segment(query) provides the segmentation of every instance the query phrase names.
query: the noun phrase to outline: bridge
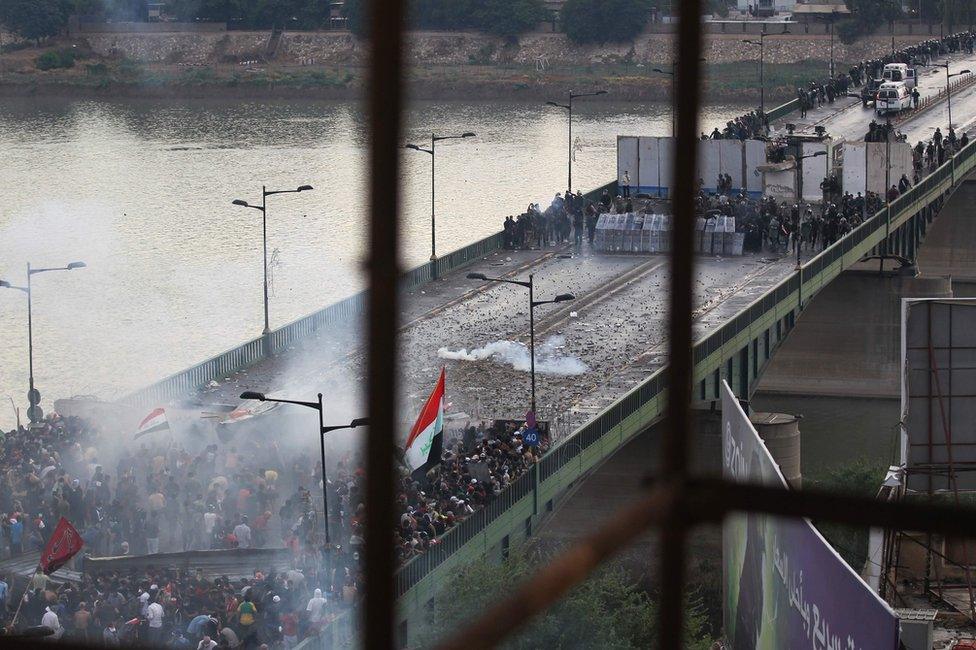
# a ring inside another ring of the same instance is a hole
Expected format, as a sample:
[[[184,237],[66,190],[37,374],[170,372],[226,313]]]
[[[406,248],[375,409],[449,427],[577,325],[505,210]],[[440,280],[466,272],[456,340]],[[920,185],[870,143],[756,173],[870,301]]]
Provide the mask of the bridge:
[[[715,280],[703,289],[694,354],[695,398],[704,403],[718,399],[721,381],[725,379],[739,396],[747,398],[816,296],[866,257],[883,253],[915,261],[921,244],[940,209],[976,165],[976,144],[971,143],[951,160],[841,240],[796,268],[788,258],[761,268],[755,260],[743,283],[726,275],[708,259],[698,266],[714,272]],[[573,429],[536,465],[485,507],[443,535],[439,545],[405,565],[396,575],[396,594],[400,603],[401,631],[409,635],[442,582],[471,560],[487,555],[500,557],[520,541],[537,533],[563,497],[616,452],[662,419],[667,388],[665,362],[653,349],[641,350],[628,365],[626,375],[596,388],[601,397],[574,407],[585,423]],[[413,298],[405,327],[416,326],[430,330],[442,327],[453,309],[497,311],[497,303],[478,306],[488,297],[501,299],[498,287],[466,289],[459,272],[487,260],[513,275],[531,269],[559,277],[560,251],[517,254],[500,252],[503,240],[500,233],[406,273],[402,286]],[[157,383],[124,399],[127,404],[140,407],[153,406],[197,390],[212,380],[239,376],[241,368],[273,380],[278,358],[300,351],[300,343],[364,315],[364,294],[359,294]],[[577,280],[594,301],[660,283],[663,272],[657,260],[622,259],[597,263],[591,278]],[[853,104],[835,107],[832,113],[850,137],[861,137],[867,120]],[[905,124],[903,130],[919,135],[932,124],[931,118]],[[513,373],[492,375],[491,381],[506,386],[525,379]],[[830,122],[831,110],[810,113],[806,123]],[[555,330],[571,316],[562,312],[551,317],[550,328]],[[796,106],[791,102],[773,112],[774,117],[786,117]],[[226,380],[225,398],[233,394],[241,382]],[[511,332],[494,324],[484,326],[500,335]],[[656,319],[658,344],[664,311]],[[550,406],[555,415],[564,403]],[[548,387],[557,390],[561,385],[553,380]],[[663,307],[665,297],[658,296],[657,305]]]

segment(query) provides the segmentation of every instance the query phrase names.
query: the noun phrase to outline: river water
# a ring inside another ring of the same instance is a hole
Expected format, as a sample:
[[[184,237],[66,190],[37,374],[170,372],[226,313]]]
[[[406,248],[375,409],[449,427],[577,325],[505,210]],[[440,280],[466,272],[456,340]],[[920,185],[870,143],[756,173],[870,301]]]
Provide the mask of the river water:
[[[900,401],[896,399],[874,399],[768,394],[759,392],[750,403],[755,410],[763,412],[777,412],[802,415],[799,425],[801,436],[801,468],[805,486],[814,485],[828,470],[858,462],[864,462],[879,469],[879,485],[887,466],[898,463],[898,426],[900,419]]]
[[[262,329],[261,248],[260,212],[230,205],[235,198],[259,202],[261,185],[283,190],[310,183],[315,191],[269,197],[268,232],[272,286],[271,327],[280,326],[360,289],[367,212],[366,139],[363,110],[353,102],[94,101],[0,100],[0,278],[22,285],[27,260],[36,266],[60,266],[77,259],[89,264],[85,270],[34,276],[35,379],[48,408],[52,399],[84,393],[112,399],[256,336]],[[437,149],[437,246],[441,255],[497,231],[505,215],[520,212],[531,201],[546,203],[566,186],[567,120],[563,110],[528,103],[430,102],[410,105],[406,140],[422,144],[434,128],[440,135],[474,131],[475,139],[441,142]],[[574,104],[574,187],[586,190],[607,182],[614,176],[616,135],[667,135],[671,128],[667,104],[625,105],[579,101]],[[0,427],[14,421],[9,397],[24,407],[27,370],[26,306],[21,293],[0,289]],[[403,261],[408,267],[425,261],[430,255],[430,159],[426,154],[404,150]],[[702,113],[703,130],[745,112],[748,107],[712,105]]]

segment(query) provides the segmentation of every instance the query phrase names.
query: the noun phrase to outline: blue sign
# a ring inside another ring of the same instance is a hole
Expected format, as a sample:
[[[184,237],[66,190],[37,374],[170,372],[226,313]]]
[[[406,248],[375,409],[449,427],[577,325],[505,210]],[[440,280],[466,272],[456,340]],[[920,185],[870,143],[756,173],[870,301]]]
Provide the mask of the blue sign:
[[[530,446],[535,447],[539,446],[540,442],[540,434],[538,430],[534,428],[528,428],[524,431],[523,436],[523,440],[525,444]]]

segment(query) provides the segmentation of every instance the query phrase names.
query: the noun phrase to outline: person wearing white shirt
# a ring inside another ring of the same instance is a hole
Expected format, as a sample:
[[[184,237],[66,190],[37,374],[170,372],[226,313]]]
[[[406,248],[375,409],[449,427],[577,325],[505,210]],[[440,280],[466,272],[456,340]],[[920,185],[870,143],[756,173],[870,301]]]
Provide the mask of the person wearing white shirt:
[[[53,630],[53,635],[47,638],[54,640],[60,639],[63,631],[59,619],[57,615],[50,607],[46,607],[44,615],[42,616],[41,625],[49,628]]]
[[[150,596],[148,591],[144,591],[139,595],[140,607],[140,615],[146,618],[149,604]]]
[[[243,515],[241,518],[241,523],[234,528],[234,534],[237,539],[239,548],[249,548],[251,544],[251,530],[247,523],[247,516]]]
[[[325,616],[326,600],[322,594],[322,590],[318,588],[314,590],[314,595],[309,601],[307,605],[308,618],[309,622],[312,626],[316,626],[322,622]]]
[[[214,511],[209,511],[203,515],[204,529],[208,539],[209,544],[209,538],[212,534],[217,520],[217,515]]]
[[[151,645],[156,646],[161,644],[162,640],[162,631],[164,612],[162,605],[154,601],[148,606],[146,618],[148,622],[148,640]]]

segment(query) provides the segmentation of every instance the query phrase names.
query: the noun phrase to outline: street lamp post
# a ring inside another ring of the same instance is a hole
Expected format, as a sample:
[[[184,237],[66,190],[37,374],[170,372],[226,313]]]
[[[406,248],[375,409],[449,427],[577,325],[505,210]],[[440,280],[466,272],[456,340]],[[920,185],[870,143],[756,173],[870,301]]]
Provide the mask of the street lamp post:
[[[670,111],[671,123],[671,134],[673,138],[675,134],[675,77],[675,70],[668,71],[658,68],[653,68],[652,71],[671,77],[671,86],[672,90],[671,95]]]
[[[312,190],[314,188],[309,185],[303,185],[294,190],[287,190],[267,191],[265,186],[262,186],[262,202],[260,206],[250,204],[246,201],[238,199],[232,201],[233,205],[255,209],[260,211],[262,215],[263,264],[263,296],[264,318],[264,327],[262,333],[265,337],[270,333],[269,318],[268,275],[267,240],[266,198],[271,195],[287,193],[295,193]]]
[[[572,191],[572,104],[574,99],[582,97],[605,95],[609,91],[603,90],[585,93],[575,93],[570,91],[568,95],[568,104],[562,104],[552,101],[547,101],[546,105],[562,108],[568,110],[568,173],[567,190]]]
[[[0,288],[6,288],[18,290],[26,294],[28,309],[28,347],[29,369],[29,382],[28,401],[30,405],[28,412],[29,421],[33,424],[43,419],[43,413],[39,405],[40,395],[34,385],[33,362],[32,310],[32,276],[37,274],[54,271],[68,271],[87,267],[84,262],[77,261],[70,263],[63,267],[37,268],[32,268],[30,262],[27,263],[27,286],[16,286],[7,281],[0,280]]]
[[[834,50],[834,26],[836,11],[832,10],[830,14],[829,30],[830,34],[830,48],[829,75],[832,82],[834,81],[835,75]]]
[[[828,155],[826,151],[820,151],[806,155],[802,155],[796,158],[797,163],[798,177],[797,188],[798,186],[798,204],[803,204],[803,198],[802,189],[803,167],[802,161],[806,159],[819,157]],[[802,211],[799,215],[794,236],[794,243],[796,250],[796,269],[798,272],[801,268],[800,235],[801,226],[803,219]]]
[[[535,353],[534,340],[534,308],[538,306],[574,300],[575,296],[570,293],[559,294],[551,300],[539,301],[534,300],[534,274],[529,274],[529,281],[521,281],[498,278],[490,278],[481,273],[467,273],[467,279],[491,282],[498,282],[512,284],[528,288],[529,292],[530,318],[530,364],[531,386],[531,410],[535,415],[536,409]]]
[[[327,476],[325,460],[325,435],[330,432],[338,430],[355,428],[369,425],[369,418],[358,418],[345,425],[325,426],[323,421],[324,415],[324,410],[322,398],[322,393],[318,393],[316,402],[271,398],[260,392],[246,391],[240,394],[240,399],[272,402],[297,405],[317,410],[319,417],[319,433],[322,470],[325,541],[326,545],[330,545],[329,519],[327,489]]]
[[[758,45],[760,49],[760,90],[761,94],[760,105],[760,111],[765,117],[764,88],[764,41],[766,34],[765,32],[761,32],[758,41],[751,39],[743,39],[742,42],[753,45]],[[780,34],[791,34],[789,30],[784,29]]]
[[[435,146],[437,141],[456,139],[461,139],[473,137],[477,134],[471,132],[466,132],[459,135],[439,136],[431,133],[431,144],[429,149],[424,148],[414,144],[408,144],[404,146],[406,148],[426,153],[431,156],[431,251],[430,262],[436,262],[436,241],[435,218]],[[435,278],[436,276],[436,263],[432,271]]]
[[[676,99],[675,88],[675,80],[676,74],[680,60],[673,62],[671,71],[667,71],[660,68],[653,68],[652,71],[671,77],[671,134],[673,138],[675,134],[675,103]],[[699,58],[698,61],[705,62],[706,58]]]
[[[950,74],[947,60],[946,64],[947,82],[946,88],[947,94],[947,106],[949,125],[949,129],[952,129],[951,100],[951,87],[950,78],[970,73],[969,69]],[[951,184],[955,185],[955,156],[953,155],[950,159]]]

